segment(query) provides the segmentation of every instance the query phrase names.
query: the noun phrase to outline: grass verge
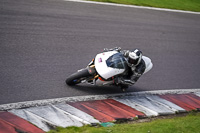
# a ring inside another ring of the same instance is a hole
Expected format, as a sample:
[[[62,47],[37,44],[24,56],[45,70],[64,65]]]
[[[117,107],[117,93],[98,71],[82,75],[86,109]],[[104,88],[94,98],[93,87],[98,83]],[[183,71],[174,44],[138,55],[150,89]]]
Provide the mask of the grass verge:
[[[153,7],[166,8],[171,9],[184,10],[191,11],[200,12],[200,0],[91,0],[93,1],[104,2],[115,3],[131,5],[146,6]]]
[[[129,122],[130,123],[117,124],[111,127],[93,127],[87,126],[79,127],[57,128],[54,130],[49,131],[48,133],[200,133],[200,113],[199,113],[194,112],[190,113],[186,116],[169,118],[165,119],[157,119],[150,122],[139,123],[135,123]]]

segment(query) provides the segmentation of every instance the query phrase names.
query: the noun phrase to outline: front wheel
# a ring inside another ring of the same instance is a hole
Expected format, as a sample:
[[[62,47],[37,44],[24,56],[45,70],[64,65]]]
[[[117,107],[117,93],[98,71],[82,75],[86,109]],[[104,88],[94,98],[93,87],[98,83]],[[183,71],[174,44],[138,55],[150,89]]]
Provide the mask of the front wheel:
[[[90,75],[87,68],[83,69],[81,71],[77,71],[77,72],[69,76],[66,80],[66,84],[69,85],[75,85],[79,83],[83,80],[89,76],[90,76]]]

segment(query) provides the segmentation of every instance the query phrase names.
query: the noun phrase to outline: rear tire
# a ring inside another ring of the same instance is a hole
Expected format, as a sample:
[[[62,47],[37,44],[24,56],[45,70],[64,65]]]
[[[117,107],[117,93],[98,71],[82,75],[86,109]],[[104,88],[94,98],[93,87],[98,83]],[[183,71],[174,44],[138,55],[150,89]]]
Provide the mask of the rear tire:
[[[85,78],[89,76],[90,76],[90,75],[87,68],[84,69],[80,71],[77,71],[77,72],[69,76],[66,80],[66,84],[71,86],[74,85],[78,84],[79,83]]]

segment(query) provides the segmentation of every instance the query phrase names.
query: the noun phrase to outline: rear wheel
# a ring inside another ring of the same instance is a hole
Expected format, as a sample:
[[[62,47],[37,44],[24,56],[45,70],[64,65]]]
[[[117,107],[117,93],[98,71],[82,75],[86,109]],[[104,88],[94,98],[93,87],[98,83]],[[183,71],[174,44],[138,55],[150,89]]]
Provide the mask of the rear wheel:
[[[75,85],[79,83],[86,78],[90,76],[90,75],[87,68],[83,69],[82,70],[75,73],[69,76],[66,80],[66,84],[69,85]]]

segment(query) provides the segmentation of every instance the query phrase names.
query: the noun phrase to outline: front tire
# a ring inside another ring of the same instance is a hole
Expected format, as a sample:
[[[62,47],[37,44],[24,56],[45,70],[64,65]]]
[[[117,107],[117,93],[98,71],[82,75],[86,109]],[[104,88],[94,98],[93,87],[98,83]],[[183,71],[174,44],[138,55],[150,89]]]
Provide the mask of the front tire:
[[[69,76],[66,80],[66,84],[71,86],[74,85],[78,84],[79,83],[84,79],[89,76],[90,76],[90,75],[87,68],[83,69],[81,71],[77,71],[77,72]]]

